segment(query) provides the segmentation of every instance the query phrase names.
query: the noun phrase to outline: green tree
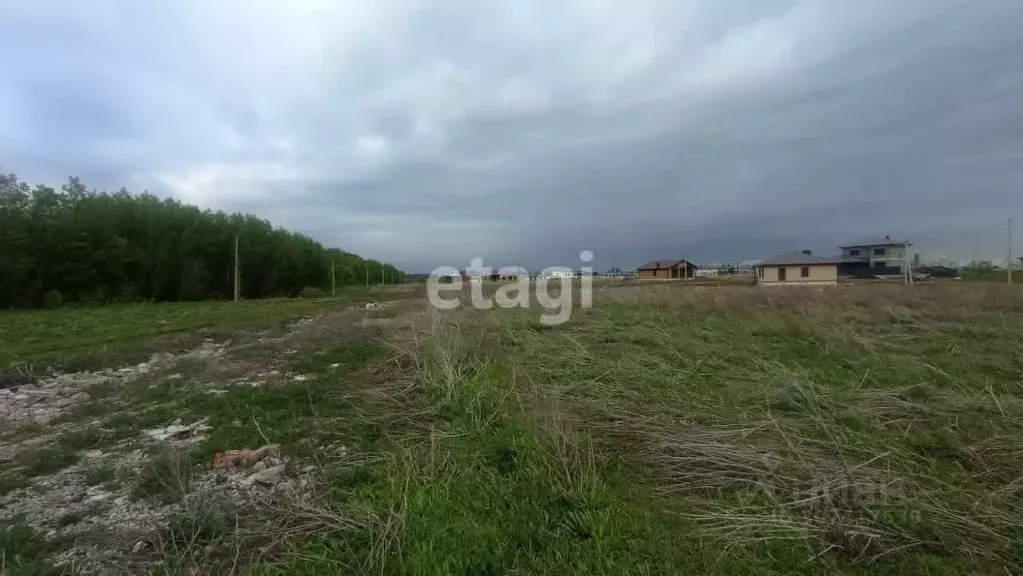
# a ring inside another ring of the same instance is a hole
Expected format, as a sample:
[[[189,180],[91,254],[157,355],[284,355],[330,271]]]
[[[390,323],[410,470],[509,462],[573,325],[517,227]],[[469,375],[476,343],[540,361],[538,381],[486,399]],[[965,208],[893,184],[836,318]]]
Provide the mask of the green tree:
[[[331,265],[335,265],[335,285],[364,285],[367,270],[371,271],[371,283],[401,282],[405,275],[396,268],[334,248],[329,249],[309,237],[279,228],[256,216],[205,210],[148,194],[133,195],[123,188],[113,193],[91,191],[77,178],[72,177],[58,190],[42,185],[32,188],[12,174],[0,174],[0,308],[38,307],[56,302],[107,302],[123,300],[195,300],[230,297],[233,293],[235,236],[240,239],[241,294],[247,298],[299,295],[305,287],[329,290]]]

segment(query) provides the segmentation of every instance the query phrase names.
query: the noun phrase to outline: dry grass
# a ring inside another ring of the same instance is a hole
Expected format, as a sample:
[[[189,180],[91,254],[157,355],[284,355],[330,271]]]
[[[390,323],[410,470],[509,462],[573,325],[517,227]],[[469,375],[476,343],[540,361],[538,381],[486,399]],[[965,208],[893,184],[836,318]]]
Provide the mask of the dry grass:
[[[913,456],[894,448],[852,465],[824,451],[828,446],[811,438],[783,436],[781,445],[750,437],[781,425],[772,421],[759,428],[698,428],[669,431],[643,431],[649,436],[646,448],[638,454],[657,468],[666,480],[662,489],[685,496],[694,510],[686,514],[701,524],[706,533],[734,547],[768,539],[798,540],[811,543],[814,551],[840,551],[857,561],[869,561],[910,547],[956,553],[972,559],[1015,563],[1013,535],[1023,528],[1019,516],[1013,513],[1014,502],[995,493],[985,496],[928,478],[896,471],[913,467]],[[926,519],[932,537],[924,537],[916,524]]]
[[[284,391],[271,386],[246,393],[245,403],[204,399],[188,409],[222,406],[220,429],[237,419],[245,425],[211,439],[209,449],[237,448],[255,435],[247,426],[258,419],[259,434],[317,469],[306,497],[281,492],[252,500],[253,516],[202,512],[170,534],[162,546],[184,571],[212,547],[200,566],[211,573],[497,573],[686,573],[1001,574],[1023,572],[1023,367],[1023,293],[999,285],[847,286],[824,289],[785,289],[655,283],[598,286],[592,310],[575,310],[574,320],[560,327],[542,326],[536,310],[435,313],[422,300],[375,295],[380,310],[354,308],[269,334],[265,345],[228,358],[314,377]],[[342,442],[351,449],[343,456],[322,446]],[[350,375],[338,378],[338,366],[352,366]]]
[[[535,310],[478,312],[465,308],[440,315],[408,301],[354,318],[328,316],[306,343],[295,344],[304,354],[351,329],[382,331],[389,354],[368,369],[373,378],[344,392],[347,425],[381,434],[372,450],[349,463],[320,460],[324,479],[313,500],[262,505],[281,521],[272,530],[284,536],[262,560],[267,573],[486,573],[507,570],[528,573],[621,573],[639,565],[652,572],[731,573],[1013,573],[1020,570],[1023,398],[1018,387],[1023,308],[1014,293],[998,286],[865,286],[783,290],[654,284],[598,288],[592,310],[577,310],[572,323],[554,328],[538,325]]]
[[[837,312],[854,309],[879,314],[898,314],[916,311],[938,311],[949,314],[972,313],[979,311],[1010,312],[1023,311],[1023,301],[1020,297],[1019,287],[1000,284],[968,284],[948,283],[917,285],[910,289],[902,285],[890,285],[807,287],[796,286],[773,289],[754,286],[697,286],[684,283],[623,285],[599,291],[595,296],[594,302],[619,302],[679,306],[702,310],[712,309],[722,311],[786,310],[803,313],[815,311],[831,316]]]
[[[521,369],[562,407],[575,405],[576,423],[606,439],[605,449],[648,468],[652,485],[670,507],[698,525],[700,533],[728,549],[756,550],[773,541],[802,542],[805,558],[818,562],[849,562],[853,565],[916,561],[907,558],[943,558],[993,572],[1023,568],[1018,540],[1023,531],[1021,507],[1023,420],[1019,358],[1023,358],[1023,293],[999,285],[857,286],[816,289],[709,288],[654,284],[598,290],[593,311],[582,311],[564,330],[539,330],[527,317],[513,317],[505,330]]]

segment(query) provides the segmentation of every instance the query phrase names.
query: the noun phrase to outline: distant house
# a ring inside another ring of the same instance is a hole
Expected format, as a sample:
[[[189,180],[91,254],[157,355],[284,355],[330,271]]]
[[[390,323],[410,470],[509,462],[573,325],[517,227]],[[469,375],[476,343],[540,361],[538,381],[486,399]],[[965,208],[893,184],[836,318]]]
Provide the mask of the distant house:
[[[637,268],[637,277],[640,279],[684,279],[693,278],[696,274],[698,266],[684,259],[671,259],[669,260],[657,260],[648,262]]]
[[[821,258],[812,255],[810,250],[789,252],[761,262],[757,268],[757,283],[766,286],[791,285],[832,285],[837,284],[838,272],[838,262],[833,259]]]
[[[544,278],[553,279],[570,278],[574,276],[574,272],[570,270],[552,270],[547,272]]]
[[[747,260],[747,261],[725,264],[715,263],[700,265],[696,272],[696,276],[701,277],[728,276],[754,276],[756,270],[756,266],[760,264],[760,260]]]
[[[478,282],[516,280],[521,277],[530,277],[528,271],[515,267],[510,267],[506,268],[491,268],[491,274],[484,274],[481,270],[473,269],[466,269],[461,271],[461,277],[463,281]]]
[[[840,269],[843,274],[853,274],[864,271],[868,268],[875,269],[870,271],[879,274],[902,274],[907,261],[907,249],[914,245],[907,240],[896,240],[887,235],[883,238],[868,239],[860,243],[838,246],[842,252],[840,258]]]
[[[476,270],[461,270],[461,277],[463,281],[478,282],[482,282],[488,278],[482,274],[482,273]]]

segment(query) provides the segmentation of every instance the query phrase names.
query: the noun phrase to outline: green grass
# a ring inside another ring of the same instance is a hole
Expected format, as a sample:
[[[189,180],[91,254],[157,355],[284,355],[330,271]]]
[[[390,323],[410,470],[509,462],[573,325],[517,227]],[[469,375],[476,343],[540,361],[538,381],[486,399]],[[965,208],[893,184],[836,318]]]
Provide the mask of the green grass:
[[[185,420],[208,417],[212,429],[205,441],[191,451],[194,461],[209,461],[217,451],[258,447],[269,442],[280,444],[287,453],[300,458],[312,460],[320,456],[321,447],[335,447],[346,441],[370,446],[375,440],[376,432],[368,428],[357,416],[349,396],[359,377],[359,370],[381,354],[381,346],[373,341],[362,341],[328,346],[313,355],[296,360],[290,367],[290,371],[308,377],[302,382],[291,381],[275,386],[229,388],[226,393],[216,396],[201,393],[183,396],[176,404],[176,413],[188,415]]]
[[[352,510],[368,510],[345,532],[294,540],[278,561],[257,566],[257,574],[378,573],[467,574],[525,573],[856,574],[942,574],[1015,572],[1021,565],[1023,518],[1017,489],[1023,443],[1023,372],[1017,359],[1023,356],[1023,308],[1015,293],[975,293],[948,286],[906,291],[884,287],[849,287],[829,292],[756,290],[670,291],[641,287],[638,296],[613,293],[567,325],[553,329],[537,324],[534,312],[501,312],[435,331],[407,362],[414,388],[394,410],[415,414],[420,432],[384,438],[379,459],[360,472],[331,477],[335,498]]]
[[[850,571],[875,557],[874,570],[895,569],[918,573],[973,569],[997,572],[1003,564],[1019,565],[1022,520],[1014,487],[1020,460],[1011,454],[1023,439],[1023,393],[1020,389],[1023,322],[1015,295],[1000,310],[976,306],[975,295],[939,288],[907,294],[874,290],[875,303],[853,306],[841,296],[863,297],[863,290],[774,294],[751,291],[708,293],[636,304],[608,302],[563,329],[537,331],[531,318],[521,315],[506,321],[504,333],[523,372],[572,404],[604,438],[607,453],[632,457],[652,487],[672,493],[699,534],[764,559],[780,557],[759,549],[773,539],[800,543],[786,572],[811,556],[818,571]]]
[[[91,466],[85,470],[83,477],[84,482],[88,486],[97,486],[101,485],[112,488],[118,486],[117,472],[112,466],[97,465]]]
[[[29,438],[37,437],[43,434],[47,431],[46,425],[33,422],[19,425],[12,425],[8,428],[4,428],[0,435],[0,440],[16,443]]]
[[[77,450],[63,445],[55,446],[33,446],[21,449],[14,455],[14,463],[20,467],[20,471],[24,476],[29,477],[51,474],[79,462],[80,456]]]
[[[149,499],[162,504],[169,504],[180,502],[189,491],[192,481],[192,471],[189,462],[177,450],[167,447],[158,447],[153,449],[136,478],[133,490],[133,496],[138,499]]]
[[[25,487],[29,485],[28,480],[18,473],[11,471],[0,471],[0,496],[5,495],[17,489]]]
[[[968,281],[982,281],[1007,283],[1008,279],[1008,273],[1005,269],[1000,270],[992,269],[964,269],[959,273],[962,279]],[[1012,279],[1014,283],[1023,282],[1023,270],[1015,268],[1012,272]]]
[[[6,576],[41,576],[62,574],[63,571],[53,566],[49,560],[49,555],[53,552],[54,546],[42,536],[24,524],[16,522],[1,522],[0,527],[0,559],[2,559],[2,573]]]
[[[322,329],[293,356],[268,348],[257,362],[306,378],[208,394],[190,378],[167,381],[156,377],[127,384],[74,417],[101,417],[102,424],[59,435],[45,461],[61,462],[62,454],[109,443],[180,418],[186,423],[207,418],[208,437],[168,460],[157,454],[134,481],[138,498],[179,502],[189,485],[167,480],[187,477],[219,451],[280,443],[292,474],[308,463],[317,464],[320,486],[313,500],[298,506],[264,510],[282,539],[246,540],[253,511],[191,510],[167,529],[165,554],[170,572],[200,565],[212,573],[229,569],[237,559],[253,574],[394,573],[437,574],[906,574],[1019,573],[1023,568],[1023,390],[1023,287],[937,282],[927,286],[853,286],[822,290],[709,287],[681,290],[665,285],[621,286],[599,292],[593,310],[577,310],[571,323],[555,328],[538,324],[538,311],[454,312],[427,329],[391,328],[382,342],[359,334]]]
[[[326,452],[339,447],[371,446],[380,437],[380,431],[360,418],[348,396],[359,385],[360,371],[382,353],[381,345],[374,341],[355,341],[339,344],[325,344],[323,348],[307,356],[300,356],[280,369],[307,377],[302,381],[287,381],[274,385],[228,387],[223,394],[212,395],[186,380],[144,379],[124,385],[102,400],[82,406],[68,417],[69,422],[100,417],[102,424],[62,433],[54,447],[47,450],[31,450],[32,454],[47,454],[41,462],[54,461],[54,466],[45,466],[54,471],[58,456],[67,457],[60,463],[67,465],[74,463],[77,451],[100,447],[138,436],[147,429],[165,426],[176,420],[189,423],[204,419],[210,428],[204,439],[180,453],[173,450],[156,450],[133,481],[135,497],[166,503],[179,501],[189,490],[193,465],[208,466],[217,452],[258,447],[269,442],[280,444],[289,456],[311,461],[331,456]],[[100,483],[110,480],[101,478],[88,483]]]
[[[67,449],[79,451],[98,448],[107,444],[109,440],[110,434],[103,430],[94,427],[90,427],[71,431],[65,431],[61,432],[58,438],[59,444]]]
[[[256,574],[317,574],[331,571],[488,574],[514,569],[537,573],[563,572],[569,566],[586,573],[618,573],[629,570],[642,556],[666,564],[677,552],[663,537],[672,519],[654,523],[641,503],[617,496],[629,479],[602,461],[584,444],[565,443],[555,430],[534,430],[509,391],[512,374],[504,363],[489,358],[455,331],[434,336],[442,340],[426,360],[423,402],[435,413],[431,438],[415,447],[408,437],[395,438],[387,447],[387,456],[370,471],[354,479],[350,473],[330,477],[337,495],[385,514],[339,539],[317,537],[295,543],[282,562],[257,568]],[[400,535],[390,532],[400,524]]]
[[[173,336],[193,333],[201,328],[236,327],[264,324],[313,313],[341,305],[342,299],[281,299],[234,302],[164,303],[123,304],[100,307],[74,307],[54,310],[12,311],[0,313],[0,367],[31,363],[63,361],[68,363],[69,357],[107,356],[145,349],[144,344],[160,340],[157,344],[173,344]]]
[[[33,443],[18,450],[14,456],[12,465],[18,469],[17,473],[7,472],[1,484],[0,492],[6,492],[25,484],[24,478],[52,474],[79,462],[83,451],[105,446],[113,439],[110,433],[95,427],[61,432],[54,441]],[[28,434],[23,432],[22,438],[26,438]]]

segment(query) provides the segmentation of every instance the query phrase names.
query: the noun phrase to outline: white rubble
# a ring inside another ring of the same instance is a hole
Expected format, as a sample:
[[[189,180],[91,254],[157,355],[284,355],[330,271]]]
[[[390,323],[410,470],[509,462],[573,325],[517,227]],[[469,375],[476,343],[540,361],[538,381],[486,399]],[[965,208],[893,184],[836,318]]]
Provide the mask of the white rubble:
[[[284,463],[257,471],[251,475],[246,479],[245,483],[249,485],[256,484],[267,486],[272,486],[277,484],[281,477],[285,468]]]
[[[205,438],[204,433],[211,428],[206,424],[207,419],[200,420],[191,424],[183,425],[180,418],[167,427],[146,430],[143,434],[157,441],[181,441],[190,443]]]
[[[123,385],[158,371],[181,359],[208,360],[222,357],[230,342],[218,343],[206,338],[200,347],[181,355],[166,353],[154,353],[148,361],[115,369],[108,369],[92,372],[80,372],[60,374],[48,369],[51,377],[33,378],[24,378],[28,383],[0,389],[0,422],[29,423],[49,423],[76,405],[89,401],[91,397],[86,389],[107,384]],[[182,379],[181,374],[174,374],[168,379]]]

